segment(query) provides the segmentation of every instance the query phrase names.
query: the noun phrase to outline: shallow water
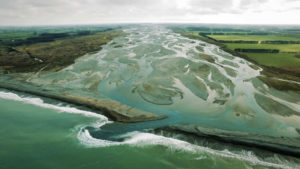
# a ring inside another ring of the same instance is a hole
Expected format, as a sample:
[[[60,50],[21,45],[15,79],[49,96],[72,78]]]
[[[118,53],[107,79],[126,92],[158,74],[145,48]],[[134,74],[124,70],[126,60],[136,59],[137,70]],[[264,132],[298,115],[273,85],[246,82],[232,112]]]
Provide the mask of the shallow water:
[[[295,129],[300,127],[299,119],[300,109],[300,93],[282,92],[269,88],[256,77],[260,75],[261,70],[252,69],[251,63],[224,52],[216,46],[201,41],[188,39],[179,35],[164,27],[153,25],[144,25],[123,29],[127,36],[114,39],[111,43],[104,45],[102,50],[97,53],[86,55],[78,59],[76,63],[58,72],[41,74],[30,77],[28,81],[38,84],[50,89],[64,90],[71,94],[90,93],[90,97],[96,97],[101,94],[129,105],[160,115],[169,115],[167,119],[163,120],[130,124],[115,123],[111,122],[105,117],[87,110],[55,101],[28,95],[17,94],[6,91],[0,91],[0,132],[1,136],[0,145],[0,162],[0,168],[143,168],[147,167],[152,168],[296,168],[300,164],[299,159],[277,154],[272,154],[267,156],[259,155],[255,152],[241,148],[234,150],[229,145],[219,149],[215,149],[199,144],[186,142],[173,136],[167,137],[145,132],[145,130],[173,124],[192,124],[235,131],[243,131],[255,134],[295,138],[299,138],[299,134]]]
[[[86,90],[96,97],[98,92],[117,101],[157,114],[168,115],[168,119],[158,124],[192,124],[229,130],[236,130],[272,136],[295,137],[300,136],[295,129],[300,127],[300,123],[287,123],[289,116],[300,116],[300,93],[292,93],[282,92],[269,88],[256,77],[260,75],[261,69],[257,70],[253,69],[250,63],[243,59],[231,55],[220,50],[217,46],[200,41],[188,39],[179,35],[164,27],[153,25],[146,25],[123,29],[127,36],[115,39],[110,43],[104,46],[100,52],[79,58],[76,63],[59,72],[43,74],[29,80],[38,84],[67,88],[70,94]],[[213,61],[204,60],[203,55],[208,55]]]

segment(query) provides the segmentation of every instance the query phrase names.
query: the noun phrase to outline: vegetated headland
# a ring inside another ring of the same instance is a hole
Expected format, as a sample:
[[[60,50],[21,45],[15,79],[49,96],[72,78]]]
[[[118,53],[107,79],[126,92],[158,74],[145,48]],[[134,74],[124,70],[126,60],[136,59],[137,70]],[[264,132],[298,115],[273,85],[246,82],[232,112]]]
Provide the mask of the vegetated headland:
[[[101,50],[101,46],[109,42],[114,38],[121,35],[122,31],[117,27],[81,26],[73,27],[28,27],[4,28],[0,28],[0,70],[5,73],[20,72],[33,72],[41,69],[46,70],[58,70],[73,63],[75,59],[88,53]]]
[[[241,57],[250,61],[263,69],[262,76],[258,77],[271,87],[281,90],[300,90],[300,28],[293,26],[252,26],[222,25],[173,25],[169,27],[174,31],[189,38],[198,39],[220,46],[221,49],[236,56]]]
[[[6,89],[29,93],[35,95],[43,97],[51,98],[71,103],[76,105],[88,107],[105,114],[107,116],[116,121],[123,122],[135,122],[151,120],[165,118],[165,116],[158,116],[130,106],[121,103],[98,94],[95,99],[88,94],[83,97],[81,94],[77,95],[73,94],[65,93],[66,88],[53,90],[49,90],[34,83],[30,83],[27,79],[36,74],[50,72],[56,72],[74,63],[76,59],[86,54],[95,52],[101,50],[103,45],[108,43],[112,40],[125,34],[118,26],[96,26],[75,26],[31,27],[6,27],[0,28],[0,73],[7,76],[0,76],[0,87]]]

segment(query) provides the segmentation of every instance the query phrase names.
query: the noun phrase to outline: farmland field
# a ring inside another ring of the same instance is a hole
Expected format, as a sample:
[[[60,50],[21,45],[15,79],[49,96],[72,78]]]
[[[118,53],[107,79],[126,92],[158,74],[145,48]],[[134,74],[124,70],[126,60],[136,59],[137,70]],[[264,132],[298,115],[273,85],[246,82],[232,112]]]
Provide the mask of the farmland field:
[[[208,29],[206,29],[199,27],[188,27],[184,28],[182,27],[181,29],[177,28],[173,29],[176,31],[187,37],[203,40],[220,46],[228,52],[232,51],[232,54],[237,55],[245,56],[251,60],[262,66],[277,68],[278,69],[274,71],[291,71],[299,73],[300,61],[299,54],[300,56],[300,37],[299,39],[300,32],[294,31],[292,35],[288,30],[283,30],[285,29],[275,31],[268,27],[263,29],[263,31],[254,28],[236,29],[228,29],[216,28],[212,27]]]
[[[249,40],[258,41],[275,40],[293,41],[295,41],[300,40],[300,39],[296,37],[292,37],[279,35],[274,35],[270,34],[272,35],[209,35],[209,37],[211,37],[217,40],[234,40],[232,41],[241,40]]]
[[[226,45],[228,48],[233,50],[238,48],[249,49],[277,49],[281,51],[279,52],[286,53],[300,53],[300,44],[254,44],[236,43],[226,43]]]
[[[245,52],[244,54],[245,54],[257,62],[267,66],[287,67],[296,66],[300,67],[300,59],[296,56],[300,54],[300,44],[259,44],[229,43],[225,43],[226,47],[232,50],[239,49],[278,49],[280,53],[249,53]]]
[[[290,53],[247,53],[248,56],[259,63],[264,63],[264,65],[268,66],[289,67],[295,66],[300,67],[300,59],[295,57],[295,55]]]

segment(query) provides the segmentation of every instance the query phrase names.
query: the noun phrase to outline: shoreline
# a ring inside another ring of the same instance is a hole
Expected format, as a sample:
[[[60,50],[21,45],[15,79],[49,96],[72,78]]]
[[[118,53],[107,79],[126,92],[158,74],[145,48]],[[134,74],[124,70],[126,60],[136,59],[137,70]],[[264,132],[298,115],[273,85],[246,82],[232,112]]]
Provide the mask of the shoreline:
[[[263,150],[295,157],[300,157],[300,147],[296,145],[300,145],[300,140],[296,138],[273,137],[269,136],[259,135],[243,132],[222,130],[223,129],[208,128],[190,124],[186,125],[178,125],[168,126],[151,129],[150,128],[150,132],[152,132],[161,134],[161,132],[169,132],[175,134],[182,134],[186,136],[190,136],[198,138],[209,139],[222,143],[227,144],[231,144],[235,145],[244,146],[248,148],[257,148]],[[60,101],[88,108],[92,110],[96,111],[95,114],[101,112],[110,119],[117,122],[128,123],[133,123],[160,120],[167,118],[167,116],[158,116],[123,104],[112,100],[98,101],[94,99],[83,97],[74,96],[65,94],[59,95],[54,94],[47,90],[43,89],[38,91],[37,89],[26,89],[27,86],[16,84],[11,84],[4,82],[0,83],[0,88],[5,89],[11,91],[15,91]],[[126,114],[134,111],[138,112],[139,115],[131,116],[128,114]],[[116,111],[116,109],[121,110],[125,110],[124,112],[120,111]],[[34,85],[30,87],[35,88]],[[124,109],[120,109],[121,106]]]
[[[243,132],[222,130],[222,129],[209,128],[188,124],[190,125],[178,125],[168,126],[151,129],[150,128],[150,132],[161,134],[163,132],[169,132],[175,134],[182,134],[186,136],[190,136],[198,138],[209,139],[222,143],[243,146],[247,148],[255,148],[272,152],[286,155],[296,157],[300,157],[300,147],[296,145],[300,145],[300,140],[296,138],[273,137],[269,136],[259,135]],[[28,90],[23,86],[21,87],[15,84],[14,85],[2,83],[0,83],[0,88],[5,89],[11,91],[15,91],[29,94],[65,102],[68,103],[89,108],[96,111],[96,113],[101,112],[110,119],[117,122],[128,123],[133,123],[160,120],[167,118],[167,116],[157,116],[123,104],[115,101],[97,101],[93,99],[83,97],[79,97],[70,95],[56,95],[50,92],[45,92],[45,90],[39,91],[33,90],[35,89]],[[116,107],[124,106],[131,111],[139,111],[141,114],[137,116],[128,116],[126,113],[114,110],[112,107]],[[111,106],[106,105],[109,103]]]
[[[19,60],[7,60],[8,63],[14,65],[22,65],[21,67],[15,66],[0,66],[0,74],[2,74],[2,78],[0,78],[0,88],[21,92],[43,97],[57,100],[80,106],[86,107],[96,111],[104,113],[106,116],[114,121],[128,123],[142,122],[147,121],[164,119],[168,116],[159,116],[124,104],[104,96],[100,94],[99,97],[93,98],[88,95],[84,97],[77,95],[72,95],[65,93],[63,88],[59,88],[63,94],[57,93],[56,89],[47,89],[39,86],[39,84],[26,82],[26,73],[33,74],[41,72],[49,72],[54,71],[54,72],[66,67],[74,62],[78,58],[83,56],[88,53],[102,50],[102,45],[106,44],[112,41],[114,38],[122,36],[125,34],[122,30],[117,28],[118,29],[111,29],[86,35],[60,39],[48,42],[40,42],[32,44],[13,47],[16,48],[20,48],[20,51],[13,49],[14,55],[17,51],[18,54],[24,53],[31,56],[27,60],[30,58],[43,58],[50,59],[46,63],[44,59],[37,64],[28,65]],[[69,46],[73,46],[65,52],[57,54],[56,53]],[[5,56],[0,50],[0,58]],[[46,51],[43,52],[39,51],[42,49]],[[29,50],[33,50],[30,53]]]
[[[72,89],[69,90],[57,85],[42,86],[42,83],[31,83],[26,81],[26,77],[21,75],[27,75],[25,74],[13,74],[11,75],[5,75],[0,78],[0,88],[9,89],[7,90],[22,92],[38,96],[52,99],[76,105],[89,108],[96,111],[96,113],[102,113],[113,121],[125,123],[132,123],[150,121],[165,119],[168,116],[159,116],[128,105],[127,105],[104,96],[102,96],[101,92],[89,91],[89,94],[85,91],[76,92]],[[223,143],[231,143],[234,145],[241,145],[249,147],[255,147],[294,156],[300,157],[300,138],[283,137],[279,137],[264,135],[259,135],[251,133],[251,131],[247,132],[232,131],[215,128],[206,128],[190,124],[188,125],[180,125],[168,127],[163,127],[162,130],[171,130],[175,132],[182,132],[188,134],[192,134],[196,136],[210,138],[217,140]],[[153,130],[161,130],[157,128]],[[299,135],[298,129],[296,129]]]
[[[103,100],[92,99],[94,98],[82,97],[73,95],[65,94],[56,94],[46,89],[39,89],[33,85],[27,84],[9,83],[1,81],[0,88],[8,90],[13,91],[21,92],[33,95],[52,99],[57,100],[68,103],[89,108],[97,112],[102,112],[106,116],[112,120],[117,122],[130,123],[143,122],[147,121],[160,120],[167,118],[166,114],[165,116],[160,116],[129,106],[117,101],[106,98],[100,98]],[[31,87],[33,89],[27,89]]]
[[[181,134],[187,137],[191,137],[197,139],[204,139],[211,140],[217,142],[239,146],[243,146],[246,148],[253,149],[258,148],[256,149],[268,151],[274,153],[282,154],[299,158],[300,156],[300,140],[296,138],[289,138],[269,136],[260,135],[243,132],[222,130],[223,129],[212,129],[195,125],[175,125],[173,126],[168,126],[155,129],[150,131],[156,133],[161,134],[165,132],[168,135],[177,134]]]

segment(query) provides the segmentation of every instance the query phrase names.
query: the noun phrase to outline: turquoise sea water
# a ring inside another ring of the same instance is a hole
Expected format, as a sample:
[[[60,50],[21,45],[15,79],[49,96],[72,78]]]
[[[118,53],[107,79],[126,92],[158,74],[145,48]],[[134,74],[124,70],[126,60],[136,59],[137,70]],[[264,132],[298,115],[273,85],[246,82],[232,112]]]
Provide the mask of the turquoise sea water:
[[[293,168],[297,166],[297,160],[285,158],[275,155],[273,158],[265,159],[257,157],[250,151],[242,151],[235,153],[226,150],[214,150],[206,147],[198,146],[179,140],[165,137],[143,132],[135,132],[127,133],[126,139],[122,141],[105,141],[89,137],[84,130],[88,126],[92,126],[101,130],[101,125],[109,122],[105,117],[85,110],[80,110],[69,105],[61,105],[45,103],[40,99],[35,97],[18,95],[7,91],[1,91],[0,108],[0,169],[9,169],[54,168],[58,169],[65,168],[83,169],[100,168],[106,169],[109,168],[117,169],[122,168],[131,169],[150,168],[148,169],[173,168],[222,168],[226,169],[259,168]]]
[[[127,169],[204,168],[228,169],[271,168],[300,168],[300,159],[252,148],[248,148],[235,145],[173,134],[169,135],[152,132],[148,130],[175,124],[190,124],[233,131],[269,136],[300,139],[297,131],[300,127],[299,118],[300,106],[299,93],[278,91],[267,86],[257,78],[260,74],[261,69],[256,70],[251,67],[251,63],[226,53],[216,46],[197,40],[192,40],[181,36],[162,26],[147,25],[131,27],[124,29],[126,36],[114,39],[111,43],[104,45],[101,51],[81,57],[72,65],[58,72],[38,73],[29,77],[26,81],[53,91],[74,95],[95,98],[103,96],[158,115],[168,115],[167,119],[147,122],[127,124],[112,122],[102,115],[85,108],[31,95],[4,90],[0,90],[0,169],[40,169],[44,168],[105,169]],[[213,58],[215,62],[209,62],[202,58],[203,54],[208,55]],[[203,50],[198,50],[199,45]]]

